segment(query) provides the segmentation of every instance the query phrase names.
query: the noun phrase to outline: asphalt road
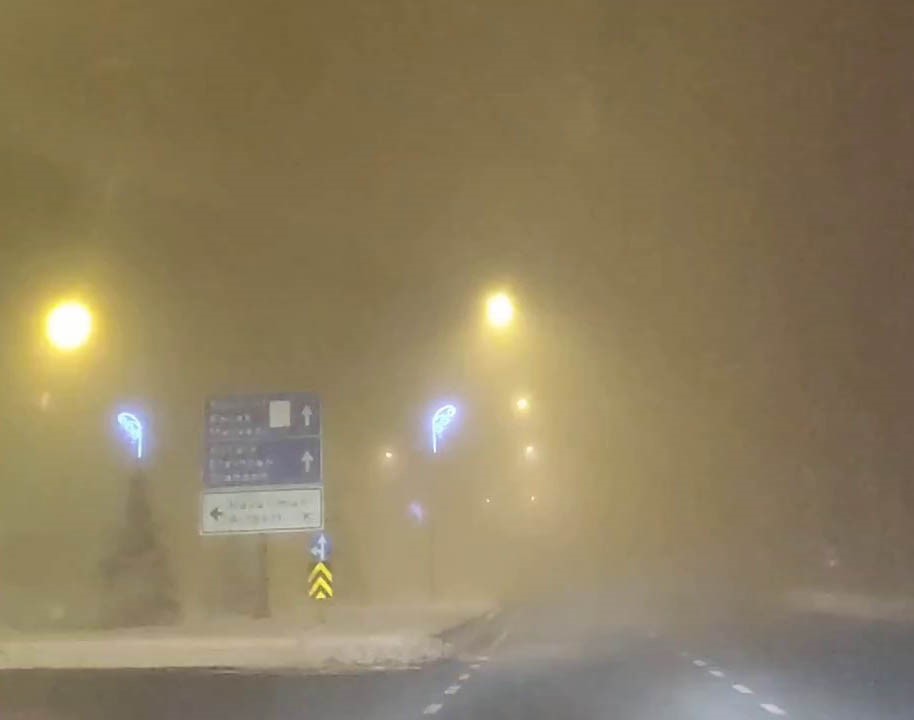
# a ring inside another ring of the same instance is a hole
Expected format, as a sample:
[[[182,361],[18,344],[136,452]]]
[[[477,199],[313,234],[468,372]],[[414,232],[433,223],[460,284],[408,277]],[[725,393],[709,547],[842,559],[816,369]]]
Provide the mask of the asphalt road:
[[[838,720],[911,719],[914,715],[914,631],[891,626],[786,615],[673,624],[602,617],[596,609],[539,606],[505,611],[455,659],[418,669],[304,676],[172,671],[148,672],[0,672],[0,717],[4,720],[144,720],[148,719],[275,720],[297,718],[336,720],[406,720],[410,719],[553,720],[745,720],[780,717]]]

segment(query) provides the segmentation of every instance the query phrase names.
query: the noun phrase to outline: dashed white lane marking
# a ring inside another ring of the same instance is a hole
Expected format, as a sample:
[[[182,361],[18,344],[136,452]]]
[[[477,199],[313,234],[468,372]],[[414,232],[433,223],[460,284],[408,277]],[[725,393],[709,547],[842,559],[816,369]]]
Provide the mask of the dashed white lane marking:
[[[483,655],[481,655],[476,658],[478,662],[487,662],[490,660],[489,656]],[[502,633],[506,636],[507,633]]]
[[[424,708],[423,713],[425,715],[433,715],[440,711],[441,708],[443,707],[442,704],[434,703],[430,704]]]
[[[696,659],[694,661],[693,659],[693,664],[699,667],[705,667],[707,666],[707,662],[703,661],[705,660]]]
[[[444,694],[449,695],[453,695],[457,693],[461,689],[461,685],[455,684],[448,687],[444,692]]]
[[[466,673],[459,675],[459,680],[464,681],[468,680],[470,678],[470,674]]]
[[[712,669],[708,671],[710,675],[711,675],[718,678],[725,678],[725,674],[722,670]]]
[[[747,694],[745,695],[753,694],[753,691],[748,687],[744,685],[740,684],[734,684],[732,687],[734,690],[742,694]]]
[[[768,712],[774,715],[781,716],[786,716],[787,712],[776,704],[768,703],[762,703],[761,707]]]
[[[481,665],[478,663],[474,663],[474,664],[469,665],[470,669],[476,670],[480,669]]]

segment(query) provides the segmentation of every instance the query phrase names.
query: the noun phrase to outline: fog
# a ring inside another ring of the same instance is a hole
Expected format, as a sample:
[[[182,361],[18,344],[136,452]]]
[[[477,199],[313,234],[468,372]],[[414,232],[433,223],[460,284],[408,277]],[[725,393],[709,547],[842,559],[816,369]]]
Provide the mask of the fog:
[[[0,353],[4,382],[0,444],[0,625],[94,627],[108,594],[101,568],[117,544],[132,481],[145,487],[181,618],[251,613],[264,582],[275,615],[306,608],[307,535],[203,537],[198,534],[207,396],[310,390],[323,398],[326,531],[333,536],[336,602],[366,604],[532,597],[643,582],[685,595],[711,583],[736,595],[818,586],[885,591],[911,587],[910,355],[912,338],[910,15],[901,3],[646,2],[277,3],[85,2],[74,4],[12,0],[0,25]],[[97,323],[87,348],[63,357],[44,338],[43,316],[55,301],[75,295],[91,306]],[[149,447],[140,482],[113,417],[130,406],[148,421]],[[507,333],[485,324],[484,298],[503,288],[516,302],[517,320]],[[439,456],[429,452],[429,413],[446,400],[461,410]],[[512,405],[520,394],[530,397],[530,412],[519,418]]]

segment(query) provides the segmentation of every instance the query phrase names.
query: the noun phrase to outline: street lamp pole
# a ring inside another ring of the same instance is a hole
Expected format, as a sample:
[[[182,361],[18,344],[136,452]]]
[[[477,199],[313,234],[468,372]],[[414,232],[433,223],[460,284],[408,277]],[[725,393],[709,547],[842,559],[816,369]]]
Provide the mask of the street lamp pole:
[[[436,595],[436,575],[435,571],[436,557],[436,526],[441,505],[437,501],[437,495],[439,491],[438,483],[433,480],[433,484],[430,490],[428,530],[429,544],[429,565],[428,569],[429,579],[429,591],[430,599],[434,599]],[[456,418],[457,414],[457,407],[453,404],[448,403],[440,407],[433,413],[431,421],[432,445],[433,454],[439,454],[439,445],[446,431]]]

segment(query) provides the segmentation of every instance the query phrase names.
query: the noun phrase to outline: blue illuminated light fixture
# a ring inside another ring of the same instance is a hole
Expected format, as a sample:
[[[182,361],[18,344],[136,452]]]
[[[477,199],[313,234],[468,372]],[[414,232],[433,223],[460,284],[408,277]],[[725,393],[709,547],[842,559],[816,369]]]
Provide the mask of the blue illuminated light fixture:
[[[451,404],[446,404],[436,410],[432,417],[432,445],[433,453],[438,453],[438,443],[447,428],[453,421],[457,414],[457,409],[455,405]]]
[[[143,437],[144,435],[142,423],[136,415],[128,412],[122,412],[117,415],[117,422],[128,438],[131,444],[135,446],[137,460],[142,459],[143,455]]]
[[[421,524],[424,520],[425,516],[425,510],[421,503],[414,501],[409,504],[408,509],[409,514],[416,522]]]

